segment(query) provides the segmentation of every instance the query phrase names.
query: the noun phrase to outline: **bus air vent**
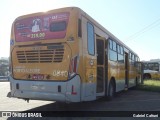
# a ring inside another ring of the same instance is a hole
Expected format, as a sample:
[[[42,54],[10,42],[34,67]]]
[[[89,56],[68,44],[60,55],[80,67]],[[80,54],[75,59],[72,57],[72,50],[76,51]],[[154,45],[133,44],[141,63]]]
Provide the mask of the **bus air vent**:
[[[64,45],[60,45],[56,44],[48,47],[46,44],[44,48],[46,49],[44,49],[34,50],[32,49],[33,47],[28,46],[24,49],[19,50],[16,52],[18,61],[20,63],[47,63],[58,62],[62,62],[64,53]]]

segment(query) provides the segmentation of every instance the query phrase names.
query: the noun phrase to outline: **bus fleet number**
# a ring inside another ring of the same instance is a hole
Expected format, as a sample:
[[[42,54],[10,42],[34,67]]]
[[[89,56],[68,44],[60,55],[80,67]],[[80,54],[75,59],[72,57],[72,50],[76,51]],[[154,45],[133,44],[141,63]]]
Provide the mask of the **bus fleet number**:
[[[53,76],[56,77],[61,77],[59,76],[63,77],[67,77],[68,76],[68,72],[67,71],[55,70],[53,72]]]

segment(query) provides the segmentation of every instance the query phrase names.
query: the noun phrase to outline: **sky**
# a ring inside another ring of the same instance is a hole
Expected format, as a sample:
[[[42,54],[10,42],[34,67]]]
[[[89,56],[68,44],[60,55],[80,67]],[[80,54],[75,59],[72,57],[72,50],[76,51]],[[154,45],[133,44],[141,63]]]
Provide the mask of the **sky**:
[[[32,13],[39,12],[44,12],[50,10],[64,7],[75,6],[80,8],[83,10],[104,27],[113,34],[134,51],[138,54],[141,60],[160,59],[160,9],[160,0],[1,0],[0,7],[0,57],[9,57],[10,43],[10,39],[11,27],[14,20],[19,16]]]

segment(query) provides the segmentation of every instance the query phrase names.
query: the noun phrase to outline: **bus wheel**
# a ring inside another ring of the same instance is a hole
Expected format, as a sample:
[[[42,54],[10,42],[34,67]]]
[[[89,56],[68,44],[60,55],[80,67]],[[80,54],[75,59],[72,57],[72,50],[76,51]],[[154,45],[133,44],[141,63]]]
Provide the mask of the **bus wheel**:
[[[137,88],[138,85],[138,81],[137,76],[135,82]]]
[[[115,89],[114,82],[112,80],[109,85],[108,97],[110,101],[111,100],[112,100],[115,95]]]
[[[151,75],[149,73],[145,73],[143,76],[144,79],[151,79]]]

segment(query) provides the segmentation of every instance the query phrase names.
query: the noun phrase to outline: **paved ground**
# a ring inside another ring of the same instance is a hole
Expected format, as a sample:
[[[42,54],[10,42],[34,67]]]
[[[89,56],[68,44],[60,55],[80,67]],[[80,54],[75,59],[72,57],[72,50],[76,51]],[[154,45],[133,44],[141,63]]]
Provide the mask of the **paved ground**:
[[[118,94],[112,101],[108,101],[100,100],[90,102],[76,103],[67,104],[56,102],[32,100],[28,103],[25,101],[20,99],[12,98],[7,98],[6,96],[9,91],[9,82],[0,82],[0,107],[0,111],[123,111],[127,113],[126,111],[160,111],[160,93],[152,92],[141,91],[135,90],[131,90],[124,92],[118,93]],[[86,120],[99,120],[99,118],[95,118],[94,116],[94,119],[89,117],[90,118],[86,118]],[[145,119],[147,118],[142,118]]]
[[[0,111],[23,111],[34,108],[40,106],[46,105],[54,102],[43,101],[39,101],[33,100],[28,103],[25,101],[21,99],[14,98],[10,98],[6,97],[8,92],[10,91],[10,86],[9,88],[10,83],[8,82],[0,82],[0,97],[1,95],[0,99],[1,103],[0,101]]]

